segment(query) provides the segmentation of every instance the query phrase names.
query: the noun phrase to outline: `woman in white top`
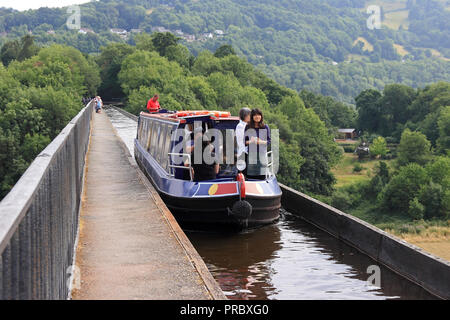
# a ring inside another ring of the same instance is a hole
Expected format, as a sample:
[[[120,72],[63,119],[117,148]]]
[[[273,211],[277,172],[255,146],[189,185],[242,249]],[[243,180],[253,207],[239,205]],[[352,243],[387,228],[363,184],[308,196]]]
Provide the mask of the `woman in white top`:
[[[236,128],[236,133],[237,149],[238,147],[237,154],[238,163],[237,161],[237,167],[240,172],[246,172],[246,156],[248,152],[248,148],[245,143],[245,131],[246,127],[250,121],[251,110],[248,108],[242,108],[239,113],[240,121]]]

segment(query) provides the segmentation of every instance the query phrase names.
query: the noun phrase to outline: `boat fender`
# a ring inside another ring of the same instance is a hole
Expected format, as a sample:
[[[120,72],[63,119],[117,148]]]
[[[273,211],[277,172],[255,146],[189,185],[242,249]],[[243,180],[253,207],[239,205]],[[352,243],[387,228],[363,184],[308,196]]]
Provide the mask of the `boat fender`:
[[[240,200],[242,201],[237,201],[233,206],[231,212],[233,216],[239,220],[246,220],[251,217],[252,211],[252,207],[250,203],[244,200]]]
[[[240,198],[241,200],[245,198],[246,196],[245,178],[243,174],[241,173],[240,172],[237,176],[236,180],[238,181],[240,193]]]

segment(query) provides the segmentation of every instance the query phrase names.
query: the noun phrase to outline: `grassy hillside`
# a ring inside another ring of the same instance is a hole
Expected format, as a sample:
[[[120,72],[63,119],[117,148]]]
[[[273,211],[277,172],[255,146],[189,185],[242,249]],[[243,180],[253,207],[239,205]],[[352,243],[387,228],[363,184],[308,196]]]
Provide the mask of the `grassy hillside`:
[[[432,82],[450,79],[450,67],[447,60],[450,56],[449,29],[450,12],[445,10],[449,3],[440,0],[392,1],[370,1],[382,6],[384,14],[384,24],[382,30],[369,30],[366,25],[366,0],[284,0],[280,1],[268,0],[254,1],[222,0],[214,1],[136,0],[132,1],[102,0],[82,5],[82,27],[89,29],[85,34],[67,30],[65,25],[68,15],[64,9],[44,9],[22,12],[0,9],[0,43],[32,31],[39,44],[67,43],[86,53],[98,53],[101,46],[113,41],[134,44],[134,36],[141,31],[168,30],[181,37],[183,42],[195,55],[205,49],[214,51],[223,44],[232,44],[238,54],[280,83],[296,90],[306,89],[320,94],[332,96],[343,102],[354,104],[353,97],[363,90],[370,88],[382,89],[385,84],[397,82],[416,87],[422,87]],[[121,35],[111,32],[110,28],[119,28],[128,31]]]

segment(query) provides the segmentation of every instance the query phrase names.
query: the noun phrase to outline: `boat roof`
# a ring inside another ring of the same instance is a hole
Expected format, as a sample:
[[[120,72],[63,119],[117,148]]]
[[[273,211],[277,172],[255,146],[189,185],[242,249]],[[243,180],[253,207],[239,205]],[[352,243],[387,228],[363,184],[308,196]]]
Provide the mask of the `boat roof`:
[[[153,113],[141,112],[140,116],[151,118],[178,123],[185,123],[197,121],[205,121],[209,120],[222,121],[240,121],[239,117],[233,116],[228,112],[220,111],[215,111],[201,110],[199,111],[182,111],[162,113]]]

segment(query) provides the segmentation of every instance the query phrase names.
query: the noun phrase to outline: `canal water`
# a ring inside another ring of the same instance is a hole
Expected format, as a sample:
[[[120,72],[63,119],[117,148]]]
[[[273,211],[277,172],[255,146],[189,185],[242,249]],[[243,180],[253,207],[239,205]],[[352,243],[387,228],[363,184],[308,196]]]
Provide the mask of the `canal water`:
[[[386,268],[379,266],[370,258],[326,233],[288,212],[282,211],[282,217],[276,224],[261,228],[240,233],[226,233],[185,231],[190,240],[229,299],[243,300],[262,299],[281,299],[285,300],[314,299],[322,300],[331,299],[434,299],[430,294]],[[118,133],[133,154],[133,143],[136,133],[137,123],[114,109],[105,109]],[[374,281],[368,281],[377,267],[379,267],[380,287],[374,287]]]

